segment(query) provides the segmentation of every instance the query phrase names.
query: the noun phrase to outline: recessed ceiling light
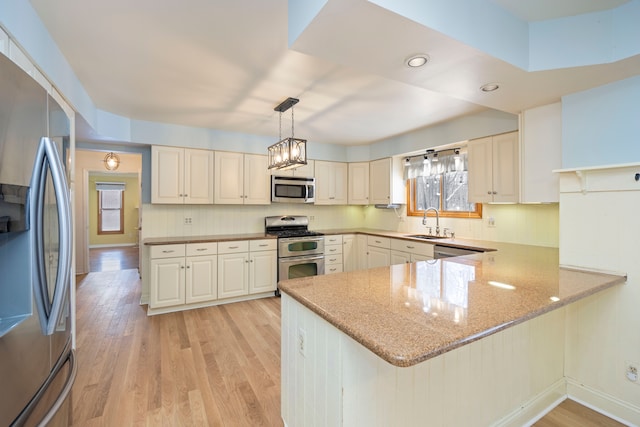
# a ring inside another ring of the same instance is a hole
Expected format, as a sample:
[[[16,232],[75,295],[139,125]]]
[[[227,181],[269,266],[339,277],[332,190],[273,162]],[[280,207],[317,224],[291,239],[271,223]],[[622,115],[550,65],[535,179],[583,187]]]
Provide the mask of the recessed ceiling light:
[[[495,83],[488,83],[480,87],[480,90],[484,92],[492,92],[500,88],[499,84]]]
[[[420,54],[412,56],[406,60],[406,65],[410,67],[415,68],[423,66],[429,61],[429,56],[425,54]]]

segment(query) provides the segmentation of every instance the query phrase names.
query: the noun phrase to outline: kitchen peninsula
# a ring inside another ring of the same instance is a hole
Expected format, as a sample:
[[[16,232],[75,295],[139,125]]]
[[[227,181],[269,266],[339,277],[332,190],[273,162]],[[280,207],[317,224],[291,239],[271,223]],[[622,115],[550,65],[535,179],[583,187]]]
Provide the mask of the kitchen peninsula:
[[[558,249],[491,242],[496,251],[476,255],[427,261],[325,276],[317,276],[279,282],[282,296],[282,416],[287,426],[310,425],[386,426],[391,425],[522,425],[567,396],[564,372],[565,312],[574,301],[617,290],[627,280],[624,276],[574,270],[558,266]]]

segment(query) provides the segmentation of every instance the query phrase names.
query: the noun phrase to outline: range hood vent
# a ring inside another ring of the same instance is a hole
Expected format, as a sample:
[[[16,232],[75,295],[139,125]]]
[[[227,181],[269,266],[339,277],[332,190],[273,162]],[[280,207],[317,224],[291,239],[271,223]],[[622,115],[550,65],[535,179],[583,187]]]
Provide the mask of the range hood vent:
[[[374,207],[378,209],[396,209],[401,207],[403,205],[397,204],[375,204]]]

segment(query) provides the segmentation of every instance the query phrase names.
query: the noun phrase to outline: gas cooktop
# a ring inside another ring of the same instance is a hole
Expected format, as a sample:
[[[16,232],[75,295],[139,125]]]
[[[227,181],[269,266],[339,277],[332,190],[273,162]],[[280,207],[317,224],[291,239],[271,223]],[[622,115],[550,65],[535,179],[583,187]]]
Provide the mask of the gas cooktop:
[[[308,230],[308,225],[309,221],[307,216],[271,216],[269,217],[265,217],[265,233],[275,235],[281,238],[314,236],[322,236],[323,233]]]

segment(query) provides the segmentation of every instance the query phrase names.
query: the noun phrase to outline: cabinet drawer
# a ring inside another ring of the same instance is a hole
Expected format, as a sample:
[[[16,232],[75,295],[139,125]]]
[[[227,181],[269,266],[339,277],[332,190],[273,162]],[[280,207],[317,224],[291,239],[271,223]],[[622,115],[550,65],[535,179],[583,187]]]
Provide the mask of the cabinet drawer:
[[[185,256],[185,244],[174,244],[172,245],[154,245],[150,247],[150,255],[152,259],[166,258],[183,257]]]
[[[382,248],[390,248],[391,246],[391,240],[390,238],[375,236],[367,236],[367,244],[370,246],[374,246]]]
[[[339,245],[325,245],[325,247],[324,251],[325,255],[340,254],[342,254],[343,250],[343,246],[341,244]]]
[[[327,235],[329,236],[325,236],[325,245],[331,245],[342,244],[343,242],[342,235]]]
[[[250,247],[250,251],[254,252],[255,251],[277,250],[277,239],[263,239],[261,240],[253,240],[249,241]]]
[[[232,253],[249,252],[249,241],[230,241],[228,242],[218,242],[218,254]]]
[[[434,254],[434,246],[433,244],[396,239],[392,239],[391,244],[391,249],[394,250],[427,256],[432,258]]]
[[[192,243],[186,245],[186,256],[216,255],[217,253],[217,242],[207,242],[205,243]]]
[[[341,264],[335,264],[333,265],[329,265],[325,266],[325,274],[330,274],[339,273],[343,271],[343,265]]]
[[[342,256],[343,255],[340,254],[336,255],[326,255],[325,258],[325,265],[327,266],[329,265],[342,264],[343,260]]]

